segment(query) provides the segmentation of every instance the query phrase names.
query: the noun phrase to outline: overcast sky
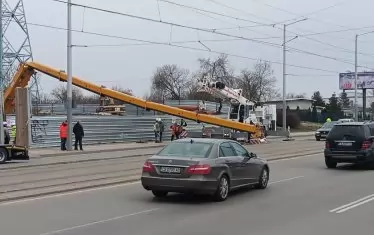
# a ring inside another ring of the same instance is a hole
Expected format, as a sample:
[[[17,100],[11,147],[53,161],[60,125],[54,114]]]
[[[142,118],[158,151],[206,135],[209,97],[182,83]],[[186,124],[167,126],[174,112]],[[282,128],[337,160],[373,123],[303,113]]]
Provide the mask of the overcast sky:
[[[256,61],[251,59],[261,59],[273,61],[272,65],[279,89],[282,90],[282,65],[277,63],[282,61],[282,42],[283,38],[282,25],[278,24],[271,28],[270,24],[295,19],[302,19],[305,14],[308,20],[288,26],[288,39],[292,39],[296,33],[301,35],[319,32],[346,30],[338,33],[321,34],[305,37],[301,36],[286,44],[290,47],[321,55],[317,56],[293,51],[287,53],[287,73],[302,76],[287,76],[287,93],[305,93],[309,96],[316,90],[320,90],[323,96],[330,96],[332,92],[338,92],[338,72],[354,71],[354,34],[374,30],[373,15],[374,1],[370,0],[312,0],[215,0],[218,4],[208,0],[168,0],[174,2],[243,19],[238,20],[179,7],[159,0],[161,20],[201,28],[215,29],[226,28],[216,31],[247,38],[258,38],[275,37],[270,39],[258,39],[273,45],[244,40],[212,42],[216,39],[234,39],[229,37],[188,29],[161,24],[91,10],[73,6],[73,29],[130,38],[159,42],[165,42],[174,41],[196,41],[182,45],[205,50],[205,47],[197,42],[199,40],[211,50],[249,58],[229,57],[232,66],[238,74],[242,68],[251,68]],[[142,96],[149,90],[151,77],[156,67],[166,64],[175,64],[192,71],[198,68],[197,59],[201,57],[217,57],[215,53],[157,45],[130,45],[138,42],[77,33],[73,33],[73,45],[83,45],[89,47],[77,47],[73,49],[73,75],[107,86],[117,85],[132,89],[137,96]],[[30,24],[39,24],[66,28],[66,4],[58,3],[48,0],[24,0],[32,47],[35,61],[66,70],[66,31],[46,28]],[[159,20],[157,0],[73,0],[74,3],[83,4]],[[373,46],[374,34],[359,38],[359,50],[373,56],[359,55],[359,64],[370,68],[374,66],[374,50]],[[60,83],[56,80],[43,77],[42,84],[43,91],[47,92]],[[293,65],[333,71],[327,72],[292,67]],[[236,27],[256,25],[250,21],[261,23],[266,25],[239,29]],[[370,27],[359,30],[346,31],[351,28]],[[12,5],[18,0],[7,0]],[[337,62],[334,58],[350,63]],[[230,7],[224,7],[222,3]]]

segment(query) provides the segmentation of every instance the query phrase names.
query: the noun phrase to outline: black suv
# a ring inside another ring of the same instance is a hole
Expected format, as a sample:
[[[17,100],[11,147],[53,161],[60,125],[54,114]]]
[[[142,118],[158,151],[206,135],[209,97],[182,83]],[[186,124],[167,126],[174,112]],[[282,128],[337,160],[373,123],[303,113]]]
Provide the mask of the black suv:
[[[345,123],[335,124],[331,130],[326,138],[325,148],[324,153],[326,166],[329,168],[336,168],[338,163],[350,163],[369,162],[374,161],[374,122],[347,122]]]

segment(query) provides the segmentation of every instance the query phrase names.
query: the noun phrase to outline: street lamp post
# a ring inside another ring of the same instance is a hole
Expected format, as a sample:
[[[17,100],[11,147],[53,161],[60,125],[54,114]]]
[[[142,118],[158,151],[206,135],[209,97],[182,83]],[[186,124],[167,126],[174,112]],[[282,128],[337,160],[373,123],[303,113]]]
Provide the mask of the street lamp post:
[[[297,38],[297,36],[296,36],[288,41],[286,41],[286,27],[293,24],[303,21],[307,20],[307,18],[305,18],[288,24],[284,24],[283,31],[283,107],[282,114],[283,112],[282,124],[285,135],[287,135],[286,116],[287,103],[286,102],[286,59],[286,43],[291,41]]]
[[[68,15],[67,24],[68,28],[67,33],[67,77],[68,75],[67,84],[67,115],[68,127],[67,146],[67,150],[70,151],[72,150],[72,18],[72,13],[72,9],[71,0],[68,0],[67,5]]]

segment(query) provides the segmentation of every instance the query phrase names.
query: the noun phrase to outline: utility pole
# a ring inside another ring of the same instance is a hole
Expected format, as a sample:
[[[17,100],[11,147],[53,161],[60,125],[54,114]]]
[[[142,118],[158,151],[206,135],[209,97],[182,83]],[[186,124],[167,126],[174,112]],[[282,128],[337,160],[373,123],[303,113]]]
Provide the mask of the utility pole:
[[[284,24],[283,31],[283,111],[282,109],[283,113],[282,123],[284,134],[287,135],[286,114],[287,107],[286,98],[286,55],[286,44],[291,41],[297,38],[299,36],[296,36],[293,38],[287,41],[286,40],[286,27],[293,24],[303,21],[307,20],[307,18],[303,18],[305,19],[298,20],[294,22],[288,24]]]
[[[357,55],[357,46],[358,40],[358,36],[356,33],[355,40],[355,93],[354,97],[355,109],[355,120],[357,123],[358,119],[358,113],[357,96],[357,90],[358,76],[357,71],[358,63],[357,58],[358,60]]]
[[[68,16],[67,23],[68,28],[67,33],[67,74],[68,78],[67,85],[67,115],[68,127],[67,146],[67,150],[70,151],[72,150],[72,18],[72,9],[71,0],[68,0],[67,5],[67,18]]]
[[[287,107],[286,100],[286,24],[284,24],[283,31],[283,106],[282,113],[283,111],[282,125],[284,133],[286,133],[287,129],[286,122],[286,111]]]
[[[3,66],[3,26],[2,22],[3,16],[3,2],[4,1],[0,0],[0,125],[0,144],[4,144],[4,129],[3,125],[4,119],[3,121],[4,113],[4,99],[3,101],[4,85]]]

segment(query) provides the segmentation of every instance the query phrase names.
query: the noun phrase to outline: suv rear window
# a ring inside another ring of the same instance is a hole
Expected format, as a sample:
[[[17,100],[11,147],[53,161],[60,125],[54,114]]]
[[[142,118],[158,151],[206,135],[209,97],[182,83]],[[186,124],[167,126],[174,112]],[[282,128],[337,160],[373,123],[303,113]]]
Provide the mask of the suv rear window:
[[[330,132],[328,136],[329,139],[338,139],[343,137],[344,136],[357,137],[364,138],[365,136],[365,130],[364,126],[356,125],[335,125]]]

